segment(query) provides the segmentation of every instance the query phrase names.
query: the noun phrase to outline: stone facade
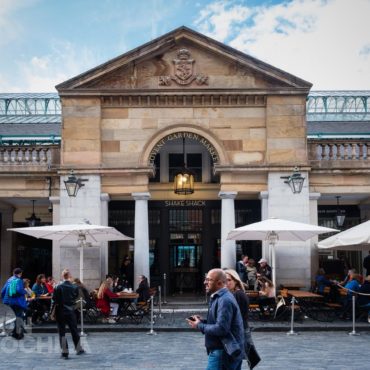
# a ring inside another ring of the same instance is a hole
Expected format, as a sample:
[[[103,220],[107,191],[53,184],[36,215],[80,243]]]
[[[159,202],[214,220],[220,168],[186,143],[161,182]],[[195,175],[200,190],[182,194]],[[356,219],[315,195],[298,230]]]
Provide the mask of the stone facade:
[[[236,199],[261,199],[262,219],[276,217],[316,224],[318,201],[321,195],[339,193],[357,193],[368,194],[370,190],[368,157],[357,156],[358,150],[364,154],[368,148],[366,143],[352,144],[352,158],[348,153],[341,159],[334,156],[333,144],[319,150],[315,142],[308,146],[306,122],[306,100],[311,84],[186,28],[182,27],[65,82],[57,86],[62,104],[62,140],[60,152],[52,148],[48,151],[34,148],[39,162],[31,164],[25,153],[16,148],[3,150],[0,157],[2,167],[0,193],[1,198],[50,198],[54,206],[53,223],[76,223],[84,219],[103,225],[108,223],[108,200],[135,200],[135,194],[145,194],[145,200],[140,198],[137,209],[147,218],[147,202],[159,200],[220,200],[220,194],[235,194]],[[182,134],[199,138],[200,148],[212,158],[204,165],[210,166],[213,159],[214,171],[219,177],[219,182],[212,182],[209,175],[195,185],[195,193],[186,197],[175,195],[168,180],[155,183],[149,181],[154,174],[153,154],[167,136]],[[297,282],[308,287],[312,276],[317,267],[317,250],[313,241],[302,243],[278,242],[276,263],[277,277],[279,283]],[[85,277],[90,287],[95,287],[108,270],[108,249],[106,243],[94,245],[85,252]],[[53,275],[58,276],[62,268],[68,266],[78,275],[78,252],[72,245],[53,243]],[[73,200],[67,197],[63,182],[72,167],[78,176],[89,180]],[[290,175],[294,166],[298,166],[306,179],[302,193],[294,195],[280,177]],[[234,244],[226,249],[225,235],[232,222],[223,210],[222,241],[223,260],[232,265],[235,259]],[[2,278],[9,272],[4,268],[11,258],[4,250],[3,244],[10,241],[2,234]],[[135,255],[147,257],[145,246],[148,238],[146,228],[145,235],[136,239],[141,248],[135,251]],[[13,222],[13,213],[4,204],[5,226]],[[135,266],[135,274],[148,273],[148,265],[141,262]],[[221,197],[224,209],[233,210],[233,200]],[[51,194],[44,176],[51,176],[53,184]],[[263,256],[270,258],[269,246],[263,245]],[[14,214],[15,220],[24,218],[17,209]]]

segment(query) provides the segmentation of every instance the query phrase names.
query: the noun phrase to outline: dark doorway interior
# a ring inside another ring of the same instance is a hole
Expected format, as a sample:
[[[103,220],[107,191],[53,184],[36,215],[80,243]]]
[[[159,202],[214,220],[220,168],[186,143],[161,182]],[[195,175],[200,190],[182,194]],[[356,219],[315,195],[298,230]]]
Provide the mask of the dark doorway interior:
[[[19,233],[14,233],[13,237],[12,264],[12,268],[19,267],[23,269],[23,277],[30,279],[32,284],[34,283],[38,274],[45,274],[47,277],[52,275],[52,241],[44,239],[38,239]],[[18,225],[14,227],[20,227],[26,225]],[[54,278],[59,279],[59,276]]]
[[[193,293],[202,292],[204,275],[209,269],[220,266],[221,230],[221,200],[204,201],[200,200],[172,200],[168,201],[148,201],[149,230],[149,255],[150,277],[151,286],[164,286],[164,273],[166,277],[166,289],[168,294]],[[126,235],[134,236],[135,205],[134,201],[112,201],[109,205],[109,225],[115,227]],[[235,212],[236,226],[241,226],[261,220],[260,200],[235,200]],[[257,260],[261,257],[261,241],[239,241],[236,247],[239,254],[245,254]],[[132,254],[128,247],[117,243],[111,243],[110,248],[109,265],[112,270],[117,269],[123,254]]]

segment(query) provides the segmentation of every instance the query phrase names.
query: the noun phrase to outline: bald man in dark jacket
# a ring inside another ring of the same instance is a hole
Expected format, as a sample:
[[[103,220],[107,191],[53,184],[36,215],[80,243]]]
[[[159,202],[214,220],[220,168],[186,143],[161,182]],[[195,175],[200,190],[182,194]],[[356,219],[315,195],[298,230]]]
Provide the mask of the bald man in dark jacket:
[[[51,311],[56,304],[56,319],[58,327],[59,336],[62,353],[61,355],[64,359],[68,359],[69,354],[68,343],[65,335],[66,333],[66,323],[70,330],[76,351],[77,356],[85,353],[80,344],[80,337],[78,333],[76,316],[74,311],[74,307],[78,294],[78,286],[72,284],[71,281],[72,278],[69,270],[66,269],[61,273],[64,281],[55,288],[53,294]]]

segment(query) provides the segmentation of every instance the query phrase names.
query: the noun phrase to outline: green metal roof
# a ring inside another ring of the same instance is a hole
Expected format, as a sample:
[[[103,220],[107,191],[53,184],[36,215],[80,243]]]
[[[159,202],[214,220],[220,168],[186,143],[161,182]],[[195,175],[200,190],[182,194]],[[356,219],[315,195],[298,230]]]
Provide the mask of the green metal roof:
[[[34,138],[41,142],[61,142],[61,103],[58,93],[0,93],[0,141],[3,145],[7,142],[11,143],[18,142],[28,142]],[[306,114],[308,138],[329,138],[368,137],[370,133],[370,90],[362,91],[338,91],[311,91],[307,98]]]

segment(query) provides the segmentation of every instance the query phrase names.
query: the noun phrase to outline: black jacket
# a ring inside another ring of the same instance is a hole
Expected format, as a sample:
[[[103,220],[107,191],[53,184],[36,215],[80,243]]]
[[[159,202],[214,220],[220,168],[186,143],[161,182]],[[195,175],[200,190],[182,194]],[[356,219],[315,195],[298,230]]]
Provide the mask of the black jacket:
[[[78,286],[74,285],[69,281],[65,281],[58,285],[54,290],[52,298],[52,306],[51,308],[52,310],[54,305],[58,305],[56,310],[57,314],[67,314],[73,312],[74,308],[75,302],[78,296]]]
[[[150,293],[149,286],[147,281],[141,281],[136,291],[139,295],[138,300],[140,302],[146,302],[150,297]]]

